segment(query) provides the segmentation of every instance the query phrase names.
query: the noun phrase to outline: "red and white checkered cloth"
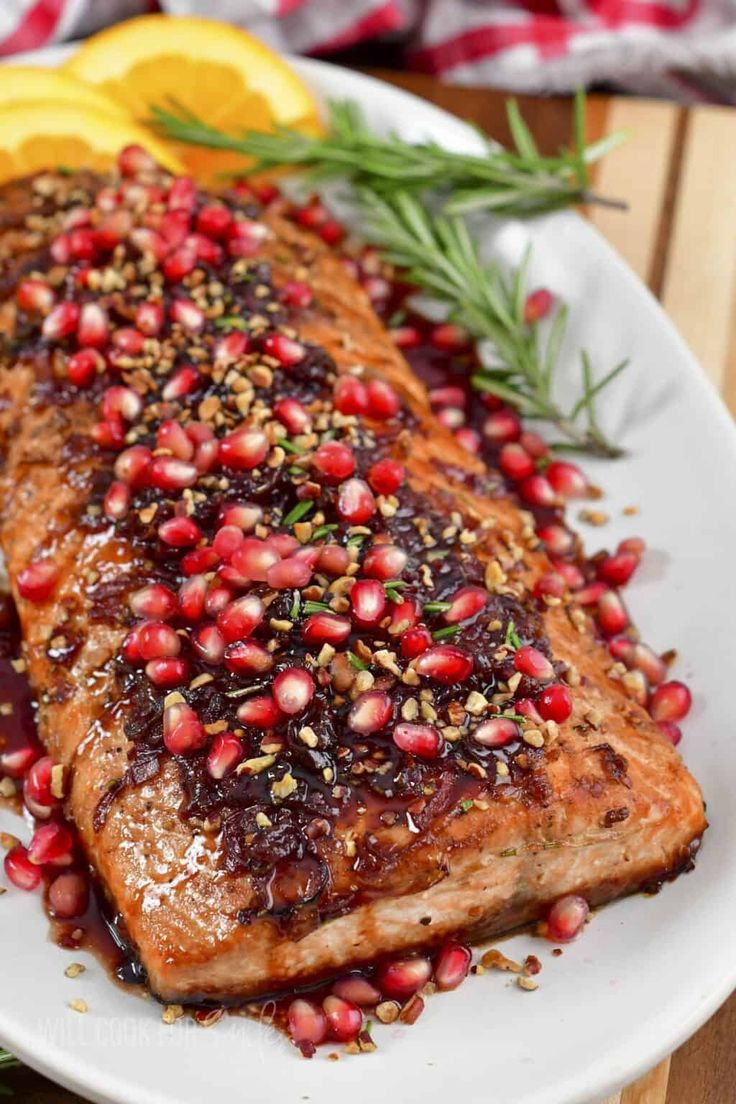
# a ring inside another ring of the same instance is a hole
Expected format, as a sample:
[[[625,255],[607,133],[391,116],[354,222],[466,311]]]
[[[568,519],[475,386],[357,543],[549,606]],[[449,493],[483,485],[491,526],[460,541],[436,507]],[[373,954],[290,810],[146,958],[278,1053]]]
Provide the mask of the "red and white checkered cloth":
[[[523,91],[564,91],[582,84],[607,82],[642,93],[669,95],[687,100],[706,99],[736,102],[736,2],[732,0],[158,0],[0,0],[0,56],[82,36],[119,19],[153,10],[213,16],[247,27],[279,50],[322,55],[372,39],[399,41],[405,46],[407,67],[436,74],[456,83],[483,84]]]

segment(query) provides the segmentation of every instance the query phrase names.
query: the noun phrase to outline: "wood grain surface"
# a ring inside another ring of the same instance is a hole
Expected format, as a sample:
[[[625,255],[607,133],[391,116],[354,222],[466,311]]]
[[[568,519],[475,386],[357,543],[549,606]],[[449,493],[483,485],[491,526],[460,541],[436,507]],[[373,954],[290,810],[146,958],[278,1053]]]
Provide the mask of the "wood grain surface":
[[[627,212],[594,207],[585,213],[660,300],[735,415],[736,411],[736,112],[726,108],[702,107],[687,109],[661,102],[602,96],[591,98],[588,124],[590,139],[622,129],[629,131],[629,140],[596,170],[595,186],[601,194],[628,200]],[[735,994],[691,1040],[635,1083],[602,1104],[736,1104],[736,998]],[[509,141],[502,94],[488,89],[448,87],[427,76],[378,71],[374,73],[476,123],[501,142]],[[569,100],[519,97],[522,109],[544,152],[554,152],[569,139],[571,112]],[[4,1080],[23,1104],[82,1104],[80,1097],[59,1088],[27,1068],[7,1073]]]

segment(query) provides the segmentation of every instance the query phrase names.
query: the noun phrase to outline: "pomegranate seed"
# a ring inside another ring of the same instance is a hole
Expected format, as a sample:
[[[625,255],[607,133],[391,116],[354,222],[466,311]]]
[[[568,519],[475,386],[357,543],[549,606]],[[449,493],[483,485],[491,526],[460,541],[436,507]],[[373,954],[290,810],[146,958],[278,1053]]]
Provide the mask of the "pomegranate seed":
[[[244,539],[242,530],[234,525],[224,525],[218,531],[213,540],[213,549],[223,561],[229,562],[237,549],[242,545]]]
[[[340,485],[337,503],[337,512],[340,519],[350,524],[363,524],[371,518],[374,512],[376,505],[374,497],[367,483],[360,478],[352,478]]]
[[[450,607],[444,614],[444,620],[450,624],[458,623],[474,617],[485,608],[489,596],[485,589],[475,586],[466,586],[457,591],[450,600]]]
[[[301,588],[308,585],[313,573],[313,567],[304,559],[293,556],[273,564],[268,570],[266,577],[268,584],[276,589]],[[317,550],[311,550],[318,553]]]
[[[139,331],[132,327],[123,327],[113,333],[111,343],[116,354],[120,354],[124,357],[135,357],[140,356],[144,349],[145,337]],[[121,361],[121,363],[125,368],[125,363]]]
[[[514,663],[515,669],[530,678],[542,681],[547,681],[554,678],[554,669],[549,659],[540,650],[528,645],[519,648],[514,655]]]
[[[677,746],[680,742],[682,737],[682,733],[678,725],[671,722],[662,721],[657,723],[657,727],[667,740],[671,742],[673,746]]]
[[[385,581],[398,578],[408,562],[408,556],[402,549],[390,544],[373,545],[366,555],[362,565],[364,573],[372,578]]]
[[[571,716],[573,705],[572,697],[569,690],[564,685],[555,684],[545,688],[536,699],[536,706],[539,713],[544,720],[551,720],[559,724],[563,723]]]
[[[332,246],[336,245],[342,240],[345,235],[345,231],[341,224],[335,220],[328,220],[319,228],[318,233],[319,237],[328,245]]]
[[[434,975],[437,986],[441,991],[454,990],[464,981],[468,974],[472,960],[472,954],[470,948],[458,943],[448,942],[442,946],[435,961],[434,970]]]
[[[273,684],[273,696],[278,706],[283,713],[292,715],[302,712],[311,702],[315,689],[315,685],[311,675],[304,668],[294,667],[283,669],[276,677]]]
[[[417,993],[430,979],[432,972],[432,966],[429,960],[421,955],[392,960],[381,964],[377,970],[375,980],[384,998],[389,998],[403,1001]]]
[[[190,578],[186,579],[181,585],[178,592],[178,601],[180,614],[187,622],[196,623],[203,615],[208,585],[206,576],[194,573]]]
[[[187,211],[193,211],[196,200],[196,186],[194,182],[191,178],[184,176],[178,176],[173,179],[168,196],[168,206],[170,210],[175,210],[179,209]]]
[[[455,438],[459,445],[472,454],[476,455],[480,452],[481,440],[479,435],[476,430],[467,427],[459,429],[455,432]]]
[[[269,232],[263,224],[249,219],[241,219],[233,224],[227,238],[227,246],[229,254],[234,257],[251,257],[257,254]]]
[[[118,416],[129,422],[133,422],[137,420],[143,410],[143,403],[139,394],[130,388],[122,386],[113,386],[106,389],[102,399],[102,413],[103,419],[108,421]]]
[[[546,597],[559,599],[563,598],[566,592],[567,588],[565,580],[559,572],[553,571],[541,575],[535,584],[534,589],[535,596],[541,599]]]
[[[579,895],[569,894],[558,899],[551,907],[546,915],[545,934],[550,941],[566,943],[575,939],[583,929],[589,913],[589,907],[585,899]]]
[[[208,736],[195,711],[184,702],[178,702],[165,708],[163,720],[163,740],[168,751],[174,755],[186,755],[197,751],[206,744]]]
[[[231,732],[223,732],[216,735],[207,757],[207,770],[211,777],[219,781],[232,772],[244,756],[244,748],[239,738]]]
[[[181,517],[172,517],[159,525],[157,532],[160,540],[167,545],[178,548],[191,546],[197,544],[202,535],[198,525],[191,518]]]
[[[29,860],[26,848],[21,845],[16,845],[7,852],[4,859],[4,867],[5,873],[11,883],[17,888],[27,891],[33,891],[41,884],[42,876],[40,869]]]
[[[190,366],[185,366],[175,372],[162,390],[162,398],[166,401],[172,401],[182,397],[196,389],[199,384],[201,378],[199,372],[194,368]]]
[[[182,250],[193,250],[197,261],[207,265],[216,266],[222,263],[224,256],[223,249],[215,242],[208,237],[199,233],[194,233],[189,235],[184,240]]]
[[[607,586],[603,582],[597,581],[586,586],[582,586],[576,590],[575,596],[579,604],[587,606],[597,604],[601,597],[609,592]]]
[[[388,281],[379,276],[366,276],[360,281],[369,298],[374,305],[378,304],[382,305],[387,300],[391,293],[392,288]]]
[[[645,644],[639,643],[634,645],[632,658],[633,666],[644,674],[649,684],[653,686],[659,685],[665,678],[667,671],[667,667],[663,659]]]
[[[145,670],[146,676],[157,688],[168,689],[183,685],[187,681],[189,670],[187,662],[180,658],[158,658],[149,661],[146,665]]]
[[[298,224],[310,229],[316,229],[328,220],[329,216],[328,212],[324,205],[316,199],[311,199],[309,204],[295,210],[294,217]]]
[[[687,686],[681,682],[673,680],[662,684],[655,689],[650,702],[649,711],[656,722],[676,723],[685,718],[689,712],[692,704],[691,694]]]
[[[410,629],[402,635],[400,645],[401,654],[406,658],[414,658],[427,651],[433,645],[433,639],[431,634],[427,628],[421,626]]]
[[[90,432],[93,439],[101,448],[112,449],[116,449],[121,447],[124,441],[125,433],[125,427],[121,418],[117,417],[114,421],[98,423],[92,427]]]
[[[130,233],[133,225],[133,219],[131,213],[125,210],[111,210],[101,218],[96,227],[96,238],[98,248],[103,252],[111,252],[115,247],[126,239]]]
[[[393,712],[391,700],[388,694],[382,691],[369,691],[358,695],[355,700],[348,716],[348,729],[363,734],[372,734],[385,728],[391,720]]]
[[[205,600],[205,612],[210,616],[215,616],[221,611],[232,601],[234,596],[232,591],[228,587],[222,586],[215,586],[207,592]]]
[[[355,470],[355,458],[350,448],[340,442],[334,441],[329,441],[319,446],[313,457],[313,464],[328,482],[340,482],[353,474]]]
[[[22,779],[33,765],[41,756],[41,751],[39,746],[35,744],[0,753],[0,770],[3,775],[16,779]]]
[[[270,728],[278,724],[283,718],[283,714],[273,697],[270,694],[251,698],[243,703],[238,709],[238,718],[241,723],[250,726],[260,728]]]
[[[164,322],[163,304],[159,301],[146,301],[137,307],[134,318],[136,330],[148,337],[154,337],[160,335]]]
[[[520,733],[518,725],[508,718],[500,717],[495,717],[482,722],[472,733],[473,738],[485,747],[496,748],[501,748],[519,739]]]
[[[274,415],[285,427],[289,434],[297,435],[308,433],[312,426],[312,419],[305,409],[302,403],[295,399],[280,399],[274,406]]]
[[[353,619],[361,625],[366,626],[375,625],[384,615],[386,604],[386,597],[384,588],[379,581],[372,579],[358,580],[353,586],[350,595]]]
[[[444,742],[438,730],[432,726],[402,723],[395,726],[393,733],[393,740],[401,750],[420,758],[431,759],[437,758],[441,753]]]
[[[557,504],[556,492],[545,475],[535,474],[529,476],[522,480],[519,486],[519,492],[524,501],[534,506],[543,507],[551,507]]]
[[[545,474],[548,481],[556,493],[565,498],[586,496],[588,492],[588,481],[579,467],[568,462],[554,460],[547,466]]]
[[[607,557],[598,565],[597,571],[599,578],[610,586],[617,587],[624,586],[632,576],[639,565],[640,558],[632,553],[621,552]]]
[[[161,584],[150,584],[130,594],[128,599],[131,610],[138,617],[159,621],[166,621],[177,612],[178,604],[176,595],[167,587]]]
[[[173,628],[160,621],[148,621],[138,626],[137,639],[139,654],[144,661],[161,658],[178,656],[182,647],[180,638]]]
[[[129,144],[119,152],[117,162],[120,173],[127,178],[154,172],[157,167],[155,160],[143,147],[137,144]]]
[[[260,598],[255,595],[247,595],[233,602],[217,615],[217,626],[228,644],[249,637],[257,626],[262,620],[265,613],[265,608]]]
[[[422,343],[422,336],[419,330],[413,326],[407,325],[393,328],[389,331],[391,338],[396,346],[401,349],[416,348]]]
[[[392,635],[400,634],[404,634],[415,626],[419,618],[419,611],[415,602],[411,599],[406,599],[398,603],[393,603],[391,613],[391,623],[389,631]]]
[[[266,539],[266,543],[279,555],[284,558],[298,552],[298,558],[305,558],[311,566],[316,566],[321,550],[317,547],[310,548],[300,546],[299,541],[289,533],[274,533]]]
[[[50,885],[48,892],[48,903],[53,916],[58,919],[70,919],[81,916],[86,912],[89,905],[89,883],[82,873],[69,871],[58,875]]]
[[[641,558],[645,551],[646,547],[644,540],[638,537],[632,537],[624,540],[619,543],[617,551],[620,553],[629,553]]]
[[[180,567],[182,572],[185,576],[190,575],[197,575],[208,571],[214,568],[218,562],[218,557],[216,552],[210,547],[202,547],[184,554],[180,562]]]
[[[52,259],[59,265],[65,265],[70,263],[72,259],[72,255],[69,235],[65,234],[60,234],[51,242],[50,251]]]
[[[226,366],[234,363],[248,352],[250,345],[250,339],[246,334],[240,331],[233,331],[220,338],[215,347],[214,354],[215,362],[220,366]]]
[[[634,670],[629,672],[626,681],[626,693],[636,701],[640,706],[645,707],[647,703],[648,695],[648,687],[646,679],[641,671]]]
[[[290,1003],[287,1014],[287,1027],[290,1038],[297,1044],[319,1045],[327,1038],[328,1030],[328,1022],[325,1013],[311,1002],[302,998],[296,998]]]
[[[270,334],[263,341],[263,352],[276,359],[282,367],[289,368],[301,363],[306,354],[306,349],[302,344],[282,334]]]
[[[438,412],[436,416],[439,423],[445,428],[453,431],[463,427],[466,421],[466,417],[463,411],[459,409],[451,407],[446,407]]]
[[[215,439],[201,442],[197,447],[194,459],[194,464],[197,470],[200,474],[204,474],[212,470],[216,463],[218,458],[218,451],[219,445]]]
[[[159,425],[156,437],[156,445],[158,450],[165,450],[178,460],[183,461],[190,461],[194,454],[194,446],[181,425],[173,420],[166,420]],[[159,457],[156,459],[166,459],[166,457]]]
[[[195,465],[173,457],[161,456],[154,458],[150,468],[149,479],[151,485],[165,491],[172,492],[180,491],[195,485],[199,477],[199,473]]]
[[[385,458],[372,465],[367,474],[367,480],[375,493],[383,495],[395,494],[404,481],[406,472],[404,465],[397,461],[389,458]]]
[[[433,406],[451,406],[461,408],[465,407],[467,400],[467,395],[464,389],[458,386],[443,386],[445,387],[434,388],[429,391],[429,397],[430,401]]]
[[[381,1000],[381,993],[368,979],[359,974],[350,974],[340,979],[333,984],[332,990],[335,995],[341,998],[361,1007],[375,1007]]]
[[[45,315],[52,310],[56,300],[55,294],[48,284],[41,280],[35,279],[27,279],[20,282],[16,294],[16,300],[19,307],[26,312]]]
[[[527,296],[524,307],[524,320],[527,325],[533,324],[546,317],[552,308],[553,302],[553,296],[546,288],[541,288],[533,291]]]
[[[258,674],[263,674],[271,670],[274,660],[270,652],[263,645],[251,640],[247,640],[229,644],[224,653],[225,666],[234,673],[247,675]]]
[[[147,484],[151,466],[152,456],[150,449],[142,445],[134,445],[119,454],[115,461],[114,470],[117,479],[131,487],[139,487]]]
[[[250,470],[258,466],[267,455],[269,446],[267,437],[263,432],[254,428],[243,427],[229,434],[220,440],[218,454],[219,461],[224,465],[235,470]]]
[[[104,361],[96,350],[89,348],[83,348],[68,358],[66,366],[68,379],[74,385],[81,388],[88,387],[94,380],[99,372],[104,371]]]
[[[583,585],[585,581],[584,577],[580,569],[574,564],[563,562],[556,562],[554,566],[557,573],[562,577],[564,581],[571,590],[578,591]]]
[[[132,244],[144,255],[151,255],[157,263],[161,263],[169,250],[169,246],[165,238],[154,230],[146,227],[134,227],[131,231],[129,237]]]
[[[83,304],[79,316],[77,330],[77,338],[81,346],[97,349],[102,349],[108,344],[109,336],[109,321],[106,311],[96,303],[90,302]]]
[[[313,294],[311,288],[306,284],[301,281],[288,281],[283,287],[281,291],[281,299],[288,306],[303,309],[309,307],[313,301]]]
[[[335,577],[339,577],[343,575],[350,561],[348,551],[341,546],[336,544],[330,544],[323,547],[320,551],[318,564],[319,570],[327,574]]]
[[[530,699],[524,698],[522,699],[517,699],[514,705],[515,712],[531,720],[536,724],[541,724],[542,718],[538,712],[535,703]]]
[[[124,658],[130,665],[140,665],[142,662],[142,657],[140,653],[138,638],[139,632],[139,626],[135,626],[126,636],[123,641],[121,650]]]
[[[221,515],[221,523],[228,526],[233,525],[238,527],[244,532],[251,532],[261,519],[263,512],[260,506],[248,503],[232,503],[224,508]]]
[[[472,657],[460,649],[452,645],[440,645],[429,648],[418,657],[414,665],[418,674],[430,678],[447,685],[464,682],[472,673],[474,662]]]
[[[574,546],[574,539],[573,534],[562,526],[558,525],[551,525],[538,529],[538,537],[544,542],[550,555],[557,556],[562,556],[566,555],[572,551]]]
[[[468,348],[470,344],[470,337],[467,331],[460,326],[452,323],[443,323],[432,328],[429,337],[430,342],[435,348],[448,353],[457,353]]]
[[[205,324],[205,316],[202,310],[190,300],[185,298],[176,298],[172,302],[168,311],[172,322],[177,323],[185,330],[192,333],[201,331]]]
[[[250,581],[266,582],[269,569],[280,560],[279,554],[272,545],[256,538],[249,537],[244,539],[232,555],[231,565],[234,570],[243,580],[243,586]]]
[[[345,641],[353,630],[350,623],[346,618],[330,613],[318,613],[310,616],[302,627],[302,635],[305,642],[309,644],[316,644],[329,643],[333,645],[337,645]]]
[[[335,384],[334,399],[335,408],[344,415],[360,415],[365,414],[368,408],[368,393],[366,387],[361,380],[351,375],[346,375],[339,378]]]
[[[196,227],[200,233],[215,239],[224,239],[227,235],[232,226],[233,220],[231,213],[225,206],[212,204],[202,207],[196,217]]]
[[[521,425],[517,414],[508,408],[503,408],[492,412],[486,419],[482,427],[483,435],[494,443],[501,444],[518,440],[521,432]]]
[[[620,634],[628,627],[629,619],[624,605],[618,594],[613,591],[607,591],[599,597],[596,612],[596,618],[598,625],[603,633],[608,636]]]
[[[46,341],[58,341],[74,333],[77,329],[80,313],[78,304],[69,301],[65,301],[53,307],[44,319],[41,332]],[[83,342],[87,345],[92,344],[89,340]]]
[[[520,440],[521,444],[530,455],[536,459],[540,459],[547,456],[550,450],[546,441],[537,433],[528,430],[524,430],[521,435]]]
[[[58,569],[53,560],[45,559],[33,562],[19,573],[16,580],[17,589],[21,598],[36,603],[44,602],[54,591],[58,578]]]
[[[68,865],[74,844],[73,836],[67,828],[58,822],[51,822],[40,826],[35,830],[27,852],[28,860],[35,865],[40,866],[48,864],[55,864]]]
[[[356,1038],[361,1031],[363,1020],[363,1015],[361,1009],[353,1003],[335,995],[328,995],[322,1002],[323,1010],[327,1021],[329,1034],[332,1039],[342,1042],[348,1042]]]
[[[499,464],[503,473],[514,481],[525,479],[533,474],[535,470],[535,463],[520,443],[510,442],[502,447],[499,457]]]
[[[366,413],[369,417],[382,421],[395,417],[399,412],[401,404],[398,396],[390,384],[382,380],[374,379],[366,383],[367,407]]]

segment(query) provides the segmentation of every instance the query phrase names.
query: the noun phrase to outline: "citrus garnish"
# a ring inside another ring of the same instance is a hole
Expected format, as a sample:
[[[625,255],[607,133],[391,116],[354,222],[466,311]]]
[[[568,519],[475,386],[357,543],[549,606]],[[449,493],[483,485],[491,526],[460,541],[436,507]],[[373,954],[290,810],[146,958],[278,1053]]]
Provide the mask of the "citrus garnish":
[[[0,69],[0,110],[13,105],[41,102],[54,105],[69,104],[92,108],[120,119],[130,119],[129,113],[121,106],[107,96],[102,91],[64,71],[43,67],[2,65]]]

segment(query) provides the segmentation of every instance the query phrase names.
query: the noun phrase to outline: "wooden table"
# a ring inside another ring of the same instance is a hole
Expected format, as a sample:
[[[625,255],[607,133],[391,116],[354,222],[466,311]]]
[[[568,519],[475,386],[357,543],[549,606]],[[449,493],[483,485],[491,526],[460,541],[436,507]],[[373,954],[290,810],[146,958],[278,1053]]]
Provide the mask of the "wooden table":
[[[627,213],[599,207],[586,213],[659,299],[735,414],[736,404],[736,118],[734,109],[707,107],[687,109],[661,102],[603,96],[590,99],[589,139],[622,129],[630,131],[630,140],[596,170],[595,186],[602,195],[624,198],[630,203]],[[607,1100],[604,1104],[731,1104],[736,1098],[736,994],[688,1043],[634,1084]],[[450,87],[424,76],[379,71],[375,74],[406,88],[475,123],[505,144],[509,140],[502,94],[487,89]],[[548,100],[520,97],[521,106],[544,152],[554,152],[570,138],[570,102],[562,97]],[[29,1069],[19,1069],[4,1078],[22,1104],[80,1104],[80,1097],[58,1088]]]

